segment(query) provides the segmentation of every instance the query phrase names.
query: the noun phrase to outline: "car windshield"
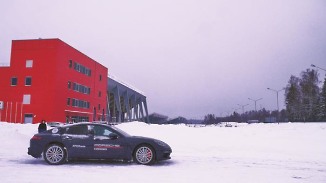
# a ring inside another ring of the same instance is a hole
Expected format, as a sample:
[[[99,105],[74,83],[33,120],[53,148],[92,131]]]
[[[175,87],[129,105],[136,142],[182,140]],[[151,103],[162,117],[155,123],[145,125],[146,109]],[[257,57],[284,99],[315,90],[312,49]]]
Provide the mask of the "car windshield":
[[[110,126],[110,127],[118,132],[124,136],[129,137],[127,136],[131,136],[129,134],[118,128],[114,126]]]

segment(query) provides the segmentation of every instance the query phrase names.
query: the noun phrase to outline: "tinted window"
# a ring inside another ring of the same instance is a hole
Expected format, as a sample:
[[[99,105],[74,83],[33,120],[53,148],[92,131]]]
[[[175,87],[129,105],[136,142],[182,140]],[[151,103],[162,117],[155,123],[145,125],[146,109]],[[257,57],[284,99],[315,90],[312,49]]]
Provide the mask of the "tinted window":
[[[94,135],[97,136],[108,136],[112,133],[108,128],[101,126],[94,126],[93,131],[94,129]]]
[[[110,127],[112,128],[116,131],[123,135],[124,136],[131,136],[129,134],[125,132],[120,129],[113,126]]]
[[[32,82],[32,78],[30,77],[26,77],[25,80],[25,85],[27,86],[31,86]]]
[[[70,98],[67,98],[67,104],[69,107],[70,103]]]
[[[68,89],[71,89],[71,83],[72,82],[68,81]]]
[[[12,77],[11,80],[11,84],[12,86],[16,86],[17,84],[17,78],[16,77]]]
[[[88,133],[88,127],[85,125],[79,125],[75,126],[72,126],[67,128],[66,131],[67,134],[82,135],[87,135]]]

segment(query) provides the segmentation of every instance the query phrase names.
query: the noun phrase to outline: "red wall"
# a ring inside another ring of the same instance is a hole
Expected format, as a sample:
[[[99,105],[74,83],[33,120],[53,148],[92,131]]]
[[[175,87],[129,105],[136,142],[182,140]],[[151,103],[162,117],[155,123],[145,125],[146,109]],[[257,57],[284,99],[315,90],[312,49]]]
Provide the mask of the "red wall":
[[[71,116],[79,116],[88,117],[90,121],[93,120],[93,108],[96,107],[97,115],[96,120],[102,115],[102,108],[106,113],[106,101],[107,79],[108,69],[90,58],[59,39],[38,39],[36,40],[18,40],[12,41],[12,47],[10,67],[0,67],[0,101],[4,101],[4,109],[0,110],[1,116],[0,121],[7,121],[23,123],[25,114],[33,114],[33,123],[37,123],[44,119],[47,121],[58,121],[65,122],[68,115],[71,122]],[[72,106],[72,98],[90,102],[90,107],[87,109]],[[90,94],[85,94],[72,90],[73,83],[77,83],[90,88]],[[74,62],[91,69],[91,77],[76,71],[74,68]],[[31,104],[21,104],[23,99],[23,94],[31,94]],[[25,76],[32,76],[32,86],[25,86]],[[18,82],[17,86],[11,86],[11,77],[18,77]],[[26,60],[33,60],[33,64],[32,68],[26,68]],[[68,81],[71,81],[71,89],[68,89]],[[67,98],[71,98],[69,107],[67,104]],[[72,68],[69,67],[69,60],[72,60]],[[99,91],[101,91],[101,97],[97,96]],[[97,110],[100,103],[101,110]],[[103,80],[99,80],[101,74]],[[7,102],[9,105],[7,108]]]

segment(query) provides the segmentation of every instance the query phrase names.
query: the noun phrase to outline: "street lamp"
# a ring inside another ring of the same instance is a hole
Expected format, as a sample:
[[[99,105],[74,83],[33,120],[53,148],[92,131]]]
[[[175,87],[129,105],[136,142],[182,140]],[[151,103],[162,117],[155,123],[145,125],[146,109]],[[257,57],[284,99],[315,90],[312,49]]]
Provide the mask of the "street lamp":
[[[315,67],[324,71],[326,71],[326,69],[324,69],[313,64],[311,64],[311,67]]]
[[[241,108],[233,108],[231,109],[235,111],[234,112],[238,113],[238,110]]]
[[[266,88],[269,90],[276,92],[277,96],[277,108],[279,113],[279,106],[278,93],[283,90],[284,90],[284,88],[279,90],[272,89],[270,88]]]
[[[238,104],[242,109],[244,115],[244,107],[246,106],[250,104],[248,104],[242,105]]]
[[[249,100],[254,101],[255,105],[255,111],[257,111],[256,106],[257,101],[262,100],[262,98],[256,99],[256,100],[249,98],[248,97]]]

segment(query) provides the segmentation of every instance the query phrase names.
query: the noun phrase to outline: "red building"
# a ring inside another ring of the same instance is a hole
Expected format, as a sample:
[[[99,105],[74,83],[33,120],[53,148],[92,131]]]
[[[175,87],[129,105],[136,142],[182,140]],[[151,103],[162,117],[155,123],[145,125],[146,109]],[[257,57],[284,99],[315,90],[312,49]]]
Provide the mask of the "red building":
[[[108,69],[74,48],[59,39],[38,39],[34,40],[16,40],[12,41],[12,47],[10,65],[4,66],[0,66],[0,121],[6,121],[18,123],[38,123],[43,119],[47,121],[85,121],[100,120],[107,114],[108,108],[107,96],[108,78]]]

